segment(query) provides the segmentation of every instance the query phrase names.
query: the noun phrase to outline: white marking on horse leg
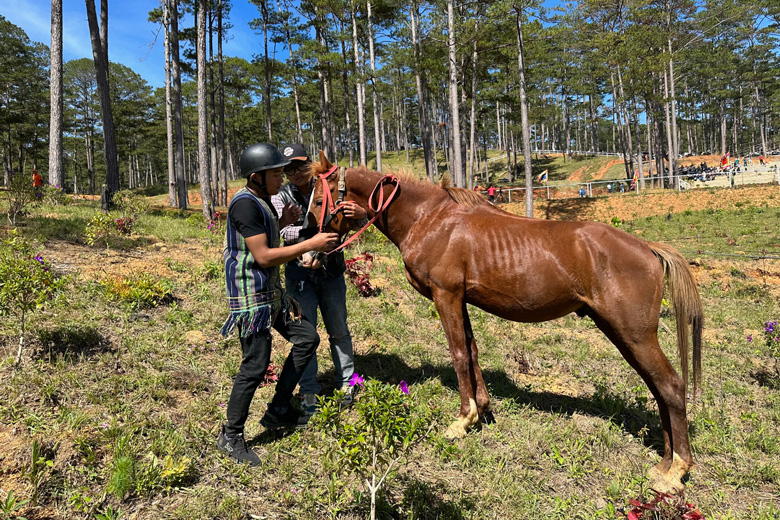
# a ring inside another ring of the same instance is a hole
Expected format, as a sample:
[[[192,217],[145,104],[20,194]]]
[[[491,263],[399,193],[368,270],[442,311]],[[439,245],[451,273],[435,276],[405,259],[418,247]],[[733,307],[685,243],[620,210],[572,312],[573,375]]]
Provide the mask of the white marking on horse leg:
[[[479,420],[477,406],[475,400],[469,397],[469,411],[465,417],[459,417],[452,423],[450,425],[445,433],[445,438],[452,439],[461,438],[465,436],[468,430],[473,426],[478,423]]]
[[[674,451],[672,464],[665,474],[661,474],[660,470],[656,470],[657,474],[657,480],[651,486],[652,490],[662,493],[675,494],[684,491],[684,485],[681,480],[688,472],[690,465],[686,462]],[[649,474],[653,473],[652,470]]]

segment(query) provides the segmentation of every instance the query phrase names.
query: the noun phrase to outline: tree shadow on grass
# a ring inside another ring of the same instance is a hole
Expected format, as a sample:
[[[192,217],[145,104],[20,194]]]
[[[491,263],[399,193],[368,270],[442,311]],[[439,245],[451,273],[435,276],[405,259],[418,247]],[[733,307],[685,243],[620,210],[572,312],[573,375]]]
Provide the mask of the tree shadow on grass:
[[[589,206],[595,203],[595,198],[567,198],[565,199],[556,199],[547,201],[547,206],[545,212],[545,219],[550,220],[582,220],[582,216],[587,214]]]
[[[33,356],[37,359],[44,360],[51,362],[61,357],[70,362],[83,357],[91,358],[103,352],[113,351],[113,348],[108,340],[94,327],[77,324],[68,324],[55,328],[42,330],[37,334],[40,345]]]
[[[483,369],[482,373],[490,394],[494,397],[513,401],[517,404],[530,406],[540,411],[555,413],[570,416],[577,414],[583,414],[604,419],[620,426],[633,435],[641,439],[645,446],[662,454],[664,449],[663,432],[657,410],[635,401],[629,401],[625,396],[613,393],[609,387],[597,385],[597,391],[591,396],[576,397],[518,387],[503,370]],[[411,384],[433,378],[440,379],[442,386],[458,391],[457,375],[451,365],[435,365],[428,363],[412,368],[396,354],[371,353],[366,355],[355,355],[355,365],[359,368],[358,372],[363,376],[394,384],[402,380]]]
[[[414,518],[439,518],[451,520],[461,520],[472,517],[477,504],[473,499],[464,496],[456,502],[450,501],[445,498],[447,490],[442,488],[442,484],[432,485],[416,478],[407,476],[402,479],[404,490],[402,500],[402,506],[407,515]]]

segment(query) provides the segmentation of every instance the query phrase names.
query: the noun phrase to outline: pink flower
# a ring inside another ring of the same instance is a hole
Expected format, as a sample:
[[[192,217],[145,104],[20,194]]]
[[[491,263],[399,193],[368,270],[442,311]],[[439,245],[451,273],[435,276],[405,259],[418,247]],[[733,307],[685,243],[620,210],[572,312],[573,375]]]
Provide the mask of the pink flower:
[[[102,422],[104,423],[101,423],[100,427],[104,429],[107,429],[109,426],[110,425],[106,422]]]
[[[358,374],[357,373],[353,373],[352,377],[351,377],[349,382],[349,386],[354,387],[355,385],[359,385],[361,387],[365,386],[364,385],[364,378]]]

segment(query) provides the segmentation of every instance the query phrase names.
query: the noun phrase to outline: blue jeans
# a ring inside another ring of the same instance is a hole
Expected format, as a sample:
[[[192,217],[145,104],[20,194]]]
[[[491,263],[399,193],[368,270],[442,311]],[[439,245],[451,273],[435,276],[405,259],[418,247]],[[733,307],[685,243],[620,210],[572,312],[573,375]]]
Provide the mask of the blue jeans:
[[[337,388],[345,387],[354,373],[353,345],[347,323],[346,294],[346,287],[343,275],[314,281],[307,280],[302,282],[289,279],[286,280],[286,292],[300,303],[305,319],[316,327],[318,306],[322,315],[322,319],[329,337],[330,348],[336,374],[334,383]],[[317,355],[314,355],[304,371],[299,382],[301,394],[318,394],[322,389],[316,380],[318,369]]]

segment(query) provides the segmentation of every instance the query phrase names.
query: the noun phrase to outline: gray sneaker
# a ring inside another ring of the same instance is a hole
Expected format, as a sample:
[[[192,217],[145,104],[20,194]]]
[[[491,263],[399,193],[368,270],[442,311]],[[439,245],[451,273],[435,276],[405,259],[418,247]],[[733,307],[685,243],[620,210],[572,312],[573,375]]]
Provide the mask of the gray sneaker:
[[[340,403],[340,409],[345,409],[351,407],[354,402],[354,395],[353,388],[351,387],[347,389],[345,396],[342,399]]]
[[[260,465],[260,460],[257,454],[247,446],[243,434],[236,434],[230,437],[226,435],[223,427],[216,444],[217,448],[222,452],[229,456],[230,459],[238,463],[247,464],[252,467]]]
[[[318,399],[317,394],[304,394],[301,396],[301,400],[300,404],[302,412],[306,415],[310,417],[315,414],[319,407]]]

